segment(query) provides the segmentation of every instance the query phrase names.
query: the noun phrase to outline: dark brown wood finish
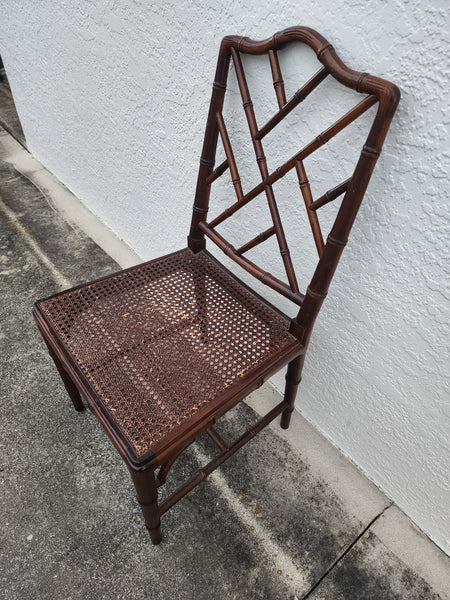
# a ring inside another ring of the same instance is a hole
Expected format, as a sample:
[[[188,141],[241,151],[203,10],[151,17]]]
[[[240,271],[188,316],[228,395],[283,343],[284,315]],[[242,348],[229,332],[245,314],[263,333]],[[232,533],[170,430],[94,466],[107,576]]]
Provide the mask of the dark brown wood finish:
[[[155,476],[154,469],[150,469],[137,471],[129,468],[136,491],[136,495],[143,514],[146,527],[149,532],[150,537],[153,544],[160,544],[162,537],[160,526],[160,517],[161,513],[158,504],[158,495],[157,484],[155,480]]]
[[[82,396],[100,421],[130,471],[152,543],[161,542],[160,517],[179,500],[280,414],[283,429],[289,426],[311,331],[343,251],[399,99],[398,88],[389,82],[346,68],[331,46],[317,31],[295,26],[261,42],[235,36],[225,37],[221,44],[202,151],[187,249],[75,288],[36,303],[33,314],[77,411],[83,408]],[[320,85],[328,76],[364,95],[364,99],[272,172],[268,168],[263,147],[263,138]],[[304,160],[376,103],[377,111],[354,171],[348,179],[314,200]],[[304,294],[300,291],[274,192],[274,184],[293,168],[296,173],[319,258],[312,278]],[[285,399],[232,444],[224,440],[213,427],[215,422],[268,378],[287,364]],[[234,66],[248,126],[248,134],[262,181],[245,192],[225,120],[222,113],[230,61]],[[157,496],[178,456],[205,430],[220,450],[218,455],[161,503]],[[242,60],[242,54],[267,54],[274,87],[274,114],[261,128],[257,123]],[[217,229],[224,221],[263,192],[273,225],[235,248]],[[323,66],[288,101],[278,54],[290,42],[302,42],[312,47]],[[232,274],[205,250],[207,237],[253,276],[297,305],[296,315],[290,320]],[[275,235],[288,282],[281,281],[243,255]],[[211,221],[207,220],[212,184],[228,171],[237,201]],[[317,213],[318,209],[344,195],[330,232],[324,241]],[[238,333],[231,331],[227,354],[220,345],[229,327],[238,328],[236,318],[245,314],[245,322]],[[226,159],[214,169],[218,140],[224,147]],[[137,305],[143,312],[134,315],[138,323],[137,334],[126,320]],[[103,344],[95,347],[96,336],[106,336]],[[179,364],[172,363],[175,345]],[[178,381],[179,370],[188,383]],[[252,348],[261,336],[261,348]],[[103,330],[95,329],[98,317]],[[232,350],[239,342],[239,352]]]

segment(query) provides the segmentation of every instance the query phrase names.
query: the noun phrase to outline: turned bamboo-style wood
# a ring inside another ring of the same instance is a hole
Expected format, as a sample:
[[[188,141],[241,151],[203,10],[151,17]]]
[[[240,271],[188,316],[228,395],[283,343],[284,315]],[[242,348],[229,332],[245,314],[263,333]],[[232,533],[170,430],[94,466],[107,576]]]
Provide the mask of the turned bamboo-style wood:
[[[222,140],[227,158],[227,164],[230,170],[232,180],[238,200],[241,200],[243,196],[241,181],[236,163],[234,157],[230,141],[223,117],[221,113],[217,113],[216,117],[219,130]]]
[[[257,279],[294,302],[300,306],[304,296],[300,293],[293,292],[291,288],[274,276],[260,268],[251,261],[245,257],[241,256],[236,249],[219,234],[205,223],[201,222],[199,225],[200,229],[226,254]]]
[[[244,71],[240,57],[237,51],[231,47],[231,54],[236,73],[243,102],[243,106],[246,116],[258,166],[263,180],[267,178],[269,173],[261,141],[256,138],[257,129],[256,119]],[[268,184],[263,187],[266,194],[272,219],[274,224],[275,231],[282,258],[291,290],[294,294],[298,294],[299,290],[287,243],[278,209],[272,187]],[[243,200],[240,197],[238,201]]]
[[[277,405],[246,432],[239,437],[232,445],[225,448],[216,457],[203,467],[160,504],[159,511],[161,516],[190,491],[200,483],[206,479],[210,474],[255,436],[272,421],[280,415],[286,408],[286,403],[283,402]]]
[[[212,425],[206,429],[206,432],[212,440],[219,448],[220,450],[225,451],[229,450],[230,447],[220,435],[214,428]]]
[[[312,202],[309,206],[309,211],[315,211],[332,201],[347,191],[348,186],[352,178],[349,178],[333,188],[329,190],[323,195],[315,201]]]
[[[157,485],[155,480],[154,469],[149,469],[141,471],[130,469],[130,473],[136,490],[137,499],[141,508],[147,530],[148,530],[152,543],[157,546],[162,540],[162,536],[160,526],[160,517],[161,513],[158,506],[158,498]]]
[[[305,354],[302,354],[289,363],[285,377],[286,381],[284,396],[284,401],[287,406],[283,412],[280,425],[283,429],[287,429],[289,426],[294,406],[298,387],[301,381],[301,375],[305,358]]]
[[[275,227],[273,226],[260,233],[254,238],[240,247],[240,248],[236,250],[236,254],[241,255],[265,241],[275,234]]]
[[[327,40],[310,28],[291,27],[261,42],[238,36],[224,37],[220,49],[204,138],[188,240],[188,248],[38,301],[33,309],[36,321],[76,409],[83,409],[82,394],[130,470],[147,529],[154,544],[161,542],[160,517],[280,414],[282,428],[288,428],[312,330],[345,245],[399,101],[399,91],[392,83],[345,67]],[[261,140],[327,78],[331,78],[365,96],[359,103],[272,172],[268,168]],[[352,176],[314,200],[303,161],[377,103],[376,113]],[[276,200],[273,185],[295,167],[319,259],[305,294],[300,292]],[[233,443],[226,442],[213,427],[217,420],[287,364],[285,399]],[[222,111],[231,59],[234,65],[252,144],[262,181],[244,194],[239,169]],[[278,109],[264,126],[258,129],[241,57],[241,54],[268,55]],[[162,502],[158,502],[158,491],[178,457],[204,431],[210,436],[221,452]],[[235,249],[216,228],[264,191],[273,225]],[[302,42],[312,48],[323,67],[287,101],[278,53],[292,42]],[[255,278],[296,304],[296,315],[290,320],[249,288],[206,251],[206,237]],[[286,284],[243,255],[275,234],[287,277]],[[237,200],[212,220],[207,220],[212,185],[229,169]],[[325,242],[316,210],[343,195],[337,215]],[[143,307],[142,288],[151,288],[151,299],[137,317],[138,332],[130,335],[127,306]],[[108,378],[108,367],[116,359],[126,377]],[[225,149],[226,160],[214,168],[218,139]],[[233,333],[226,352],[223,343],[225,325]],[[106,360],[102,353],[106,346],[117,353]],[[164,341],[155,352],[148,350],[149,344]],[[101,352],[91,341],[102,335]],[[106,397],[103,384],[116,386]],[[162,373],[170,377],[170,384],[160,382]],[[242,361],[244,342],[250,357]],[[105,303],[109,302],[108,319],[104,320]],[[173,352],[171,340],[178,340],[177,352]],[[122,404],[115,403],[115,394],[122,397]],[[162,352],[169,364],[160,364]],[[190,373],[197,378],[191,386]],[[236,334],[239,318],[243,324]]]
[[[230,58],[228,52],[222,52],[222,46],[219,54],[209,112],[207,121],[198,177],[195,197],[193,207],[193,213],[190,231],[188,238],[188,244],[191,249],[196,252],[205,248],[205,240],[204,235],[198,227],[200,222],[206,220],[208,210],[210,187],[208,179],[212,173],[215,161],[215,157],[218,135],[218,129],[216,115],[222,110],[226,88],[227,77]]]
[[[297,161],[295,165],[299,181],[301,191],[305,204],[309,221],[312,231],[314,240],[319,256],[321,256],[324,244],[320,225],[316,214],[310,210],[313,203],[311,190],[308,178],[302,161]]]
[[[229,161],[225,160],[209,175],[206,179],[207,184],[209,185],[222,175],[229,167],[228,162]]]
[[[315,151],[326,143],[371,107],[377,100],[375,96],[371,95],[362,101],[355,107],[305,146],[297,153],[284,163],[246,194],[243,198],[232,205],[212,221],[208,224],[211,228],[215,228],[226,219],[260,194],[267,186],[271,186],[288,173],[291,169],[295,167],[296,162],[303,161]]]
[[[258,131],[256,133],[255,137],[259,140],[266,136],[278,124],[299,104],[308,97],[311,92],[327,77],[328,71],[324,68],[323,68],[315,74],[303,87],[296,92],[288,102],[284,99],[284,103],[280,106],[280,110]]]
[[[277,54],[275,50],[269,50],[268,53],[272,74],[274,87],[279,107],[282,108],[286,103],[286,96],[285,91],[284,82]],[[258,131],[256,135],[258,135]]]

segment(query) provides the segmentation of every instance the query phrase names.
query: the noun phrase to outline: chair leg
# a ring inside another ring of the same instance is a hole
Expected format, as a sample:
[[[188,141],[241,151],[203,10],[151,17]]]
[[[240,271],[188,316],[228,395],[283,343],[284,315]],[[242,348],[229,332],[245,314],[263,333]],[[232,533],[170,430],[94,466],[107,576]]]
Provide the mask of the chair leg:
[[[146,527],[149,532],[150,538],[153,544],[156,545],[160,543],[162,539],[159,510],[157,500],[157,488],[155,478],[155,471],[151,469],[140,471],[129,470],[135,486],[137,498],[144,517]]]
[[[46,342],[49,354],[52,358],[63,381],[65,387],[71,399],[75,409],[80,412],[84,409],[84,405],[80,393],[67,372],[64,368],[61,362],[51,347]]]
[[[287,369],[286,377],[286,383],[284,396],[284,400],[288,406],[283,412],[281,418],[281,426],[284,430],[289,428],[292,413],[294,409],[294,405],[298,386],[301,380],[301,376],[305,355],[304,353],[290,362]]]

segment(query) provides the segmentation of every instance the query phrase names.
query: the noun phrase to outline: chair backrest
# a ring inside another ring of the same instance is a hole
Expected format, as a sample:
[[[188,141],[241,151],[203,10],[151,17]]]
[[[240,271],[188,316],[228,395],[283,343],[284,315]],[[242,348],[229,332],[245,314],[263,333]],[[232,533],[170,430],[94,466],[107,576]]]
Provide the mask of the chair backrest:
[[[253,41],[248,38],[233,36],[225,37],[221,44],[201,158],[190,233],[188,240],[189,247],[195,252],[205,249],[205,235],[224,251],[228,256],[256,278],[300,306],[291,328],[292,332],[306,344],[314,322],[327,291],[368,184],[400,96],[398,88],[385,80],[351,70],[342,63],[331,45],[320,34],[308,28],[294,27],[285,30],[264,41]],[[263,148],[263,139],[316,88],[330,75],[341,84],[364,95],[361,101],[274,170],[269,170]],[[353,172],[348,178],[314,200],[305,168],[304,160],[377,103],[377,110]],[[291,170],[296,171],[319,259],[312,278],[304,293],[300,291],[274,193],[273,185]],[[262,181],[249,190],[244,190],[223,113],[223,109],[230,59],[233,64],[248,125],[249,134]],[[257,124],[242,61],[242,54],[268,54],[278,110],[262,127]],[[236,249],[216,228],[263,192],[266,196],[273,225]],[[277,52],[291,42],[303,42],[313,49],[322,66],[290,99],[286,99],[285,87]],[[276,238],[286,273],[286,282],[272,275],[246,257],[244,253],[273,236]],[[211,184],[229,170],[236,198],[227,209],[208,222],[207,217]],[[343,199],[325,243],[322,234],[317,209],[343,195]],[[226,159],[214,169],[217,143],[220,136]]]

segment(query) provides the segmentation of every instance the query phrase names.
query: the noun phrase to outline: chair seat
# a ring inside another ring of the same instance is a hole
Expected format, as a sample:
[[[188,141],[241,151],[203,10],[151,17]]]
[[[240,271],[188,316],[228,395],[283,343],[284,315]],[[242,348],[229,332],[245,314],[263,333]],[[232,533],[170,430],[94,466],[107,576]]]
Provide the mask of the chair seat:
[[[167,256],[74,288],[38,302],[35,307],[49,329],[53,343],[89,389],[88,403],[97,405],[137,456],[141,457],[157,446],[164,437],[189,420],[243,379],[264,375],[264,368],[299,347],[299,341],[289,333],[290,320],[246,287],[205,251],[197,253],[185,249]]]

